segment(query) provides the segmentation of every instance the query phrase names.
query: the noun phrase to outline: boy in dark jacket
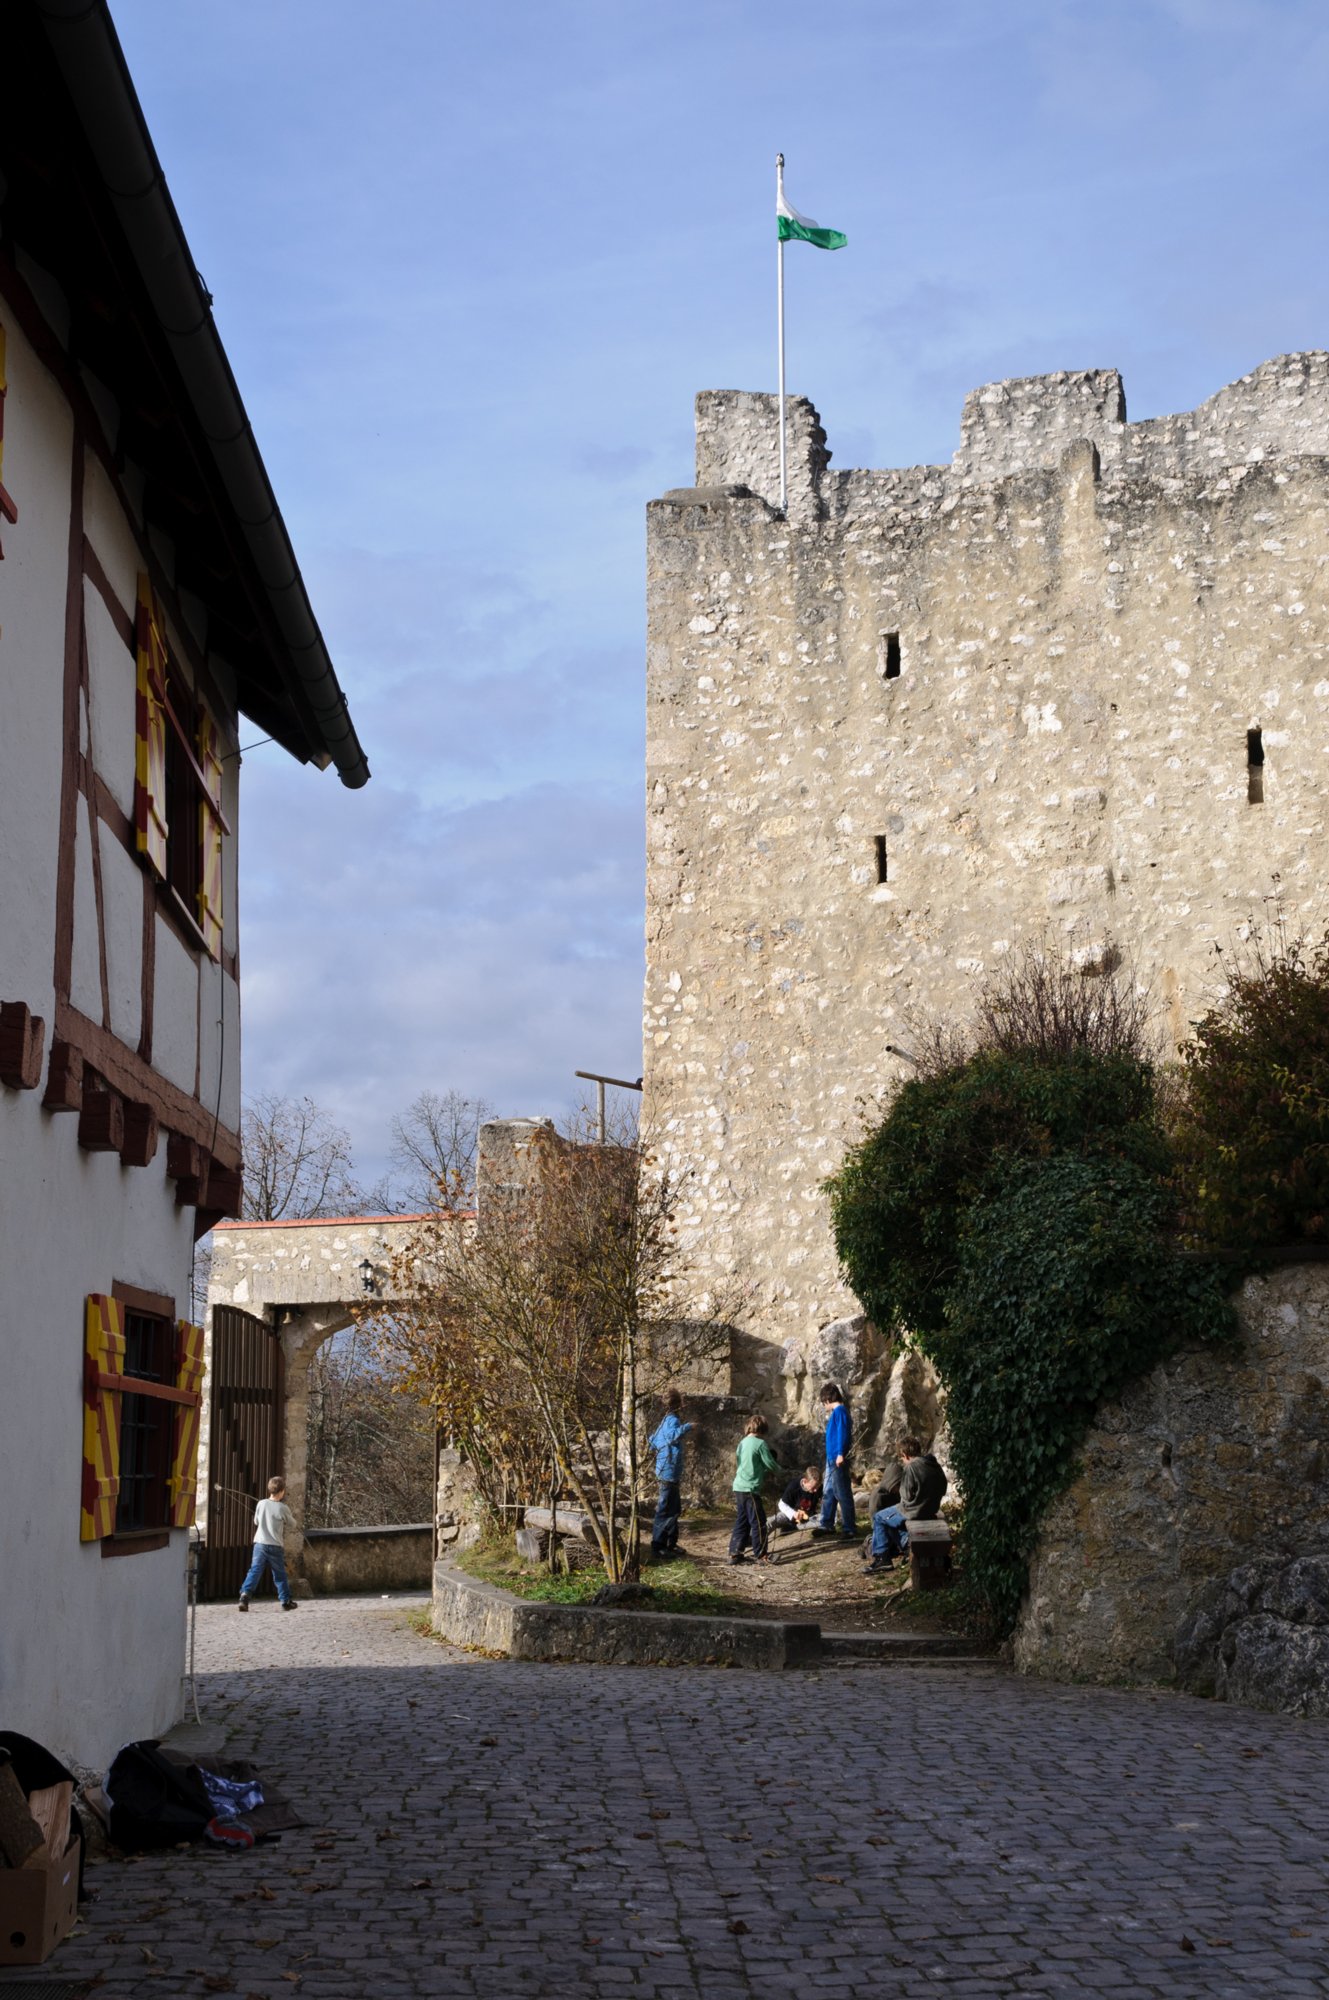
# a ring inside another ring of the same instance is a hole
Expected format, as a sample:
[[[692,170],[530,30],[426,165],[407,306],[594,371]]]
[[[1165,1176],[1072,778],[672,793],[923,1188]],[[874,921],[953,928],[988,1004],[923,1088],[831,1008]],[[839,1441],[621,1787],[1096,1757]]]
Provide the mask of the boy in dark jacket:
[[[774,1524],[780,1533],[787,1533],[805,1525],[820,1506],[822,1498],[822,1484],[817,1467],[808,1466],[803,1473],[788,1482],[778,1503],[778,1515]]]
[[[889,1569],[895,1556],[908,1549],[908,1521],[936,1519],[948,1485],[947,1478],[940,1464],[930,1452],[925,1452],[916,1437],[906,1436],[902,1441],[898,1504],[874,1513],[870,1570]]]

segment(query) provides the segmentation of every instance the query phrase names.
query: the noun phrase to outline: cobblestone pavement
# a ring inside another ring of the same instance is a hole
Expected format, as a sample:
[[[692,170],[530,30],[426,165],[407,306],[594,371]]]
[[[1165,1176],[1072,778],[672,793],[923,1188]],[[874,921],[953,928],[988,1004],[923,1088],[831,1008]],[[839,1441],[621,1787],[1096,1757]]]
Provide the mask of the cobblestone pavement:
[[[290,1618],[265,1601],[243,1620],[228,1606],[199,1613],[200,1699],[208,1722],[225,1721],[230,1754],[253,1755],[312,1821],[276,1848],[235,1855],[193,1849],[95,1868],[99,1900],[46,1967],[0,1984],[102,1973],[98,1994],[392,2000],[394,1996],[670,1996],[942,1995],[1329,1996],[1329,1727],[1171,1696],[1049,1686],[973,1669],[841,1668],[778,1676],[719,1670],[564,1668],[466,1657],[408,1629],[401,1601],[307,1602]]]

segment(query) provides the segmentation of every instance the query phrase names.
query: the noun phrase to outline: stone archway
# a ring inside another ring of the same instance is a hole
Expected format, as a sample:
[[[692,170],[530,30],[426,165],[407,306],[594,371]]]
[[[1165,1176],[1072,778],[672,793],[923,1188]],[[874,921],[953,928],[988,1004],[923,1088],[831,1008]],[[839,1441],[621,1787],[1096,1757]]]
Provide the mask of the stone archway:
[[[219,1307],[237,1307],[270,1326],[279,1338],[285,1366],[285,1401],[279,1464],[271,1467],[285,1478],[289,1502],[299,1524],[306,1521],[311,1360],[324,1343],[353,1324],[355,1306],[367,1301],[390,1306],[394,1297],[391,1274],[395,1255],[422,1216],[393,1216],[264,1223],[222,1223],[215,1229],[205,1325],[205,1362],[210,1377],[213,1366],[212,1316]],[[200,1534],[207,1536],[207,1501],[211,1443],[206,1424],[200,1442],[198,1486]],[[298,1573],[303,1559],[304,1531],[288,1543],[288,1553]]]

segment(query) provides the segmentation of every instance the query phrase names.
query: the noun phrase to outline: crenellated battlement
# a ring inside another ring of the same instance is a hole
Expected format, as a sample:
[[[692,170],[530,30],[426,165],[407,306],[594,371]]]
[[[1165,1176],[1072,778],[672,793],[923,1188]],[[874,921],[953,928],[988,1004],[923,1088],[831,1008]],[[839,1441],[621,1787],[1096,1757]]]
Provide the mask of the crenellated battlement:
[[[832,453],[818,411],[805,397],[790,397],[787,404],[789,519],[800,524],[869,504],[915,503],[927,491],[936,496],[1056,467],[1065,451],[1081,439],[1095,444],[1104,478],[1209,479],[1218,470],[1285,456],[1329,456],[1329,352],[1319,350],[1276,357],[1223,388],[1193,411],[1128,423],[1123,380],[1116,369],[1067,371],[983,385],[966,398],[960,419],[960,444],[949,466],[829,472]],[[709,488],[743,488],[774,506],[778,500],[778,398],[768,393],[705,390],[696,399],[697,486]]]

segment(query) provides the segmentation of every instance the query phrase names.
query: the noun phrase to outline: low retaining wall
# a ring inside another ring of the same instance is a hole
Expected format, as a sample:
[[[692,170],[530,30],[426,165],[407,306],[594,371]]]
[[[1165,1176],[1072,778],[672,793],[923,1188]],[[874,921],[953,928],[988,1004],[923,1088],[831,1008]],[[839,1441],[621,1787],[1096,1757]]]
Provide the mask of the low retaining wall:
[[[814,1664],[821,1656],[821,1635],[819,1625],[598,1608],[525,1600],[466,1575],[442,1560],[434,1566],[432,1624],[438,1634],[452,1643],[520,1659],[605,1664],[699,1664],[779,1669]]]
[[[408,1525],[306,1530],[303,1541],[303,1574],[315,1596],[428,1590],[433,1557],[433,1529],[430,1523]]]

